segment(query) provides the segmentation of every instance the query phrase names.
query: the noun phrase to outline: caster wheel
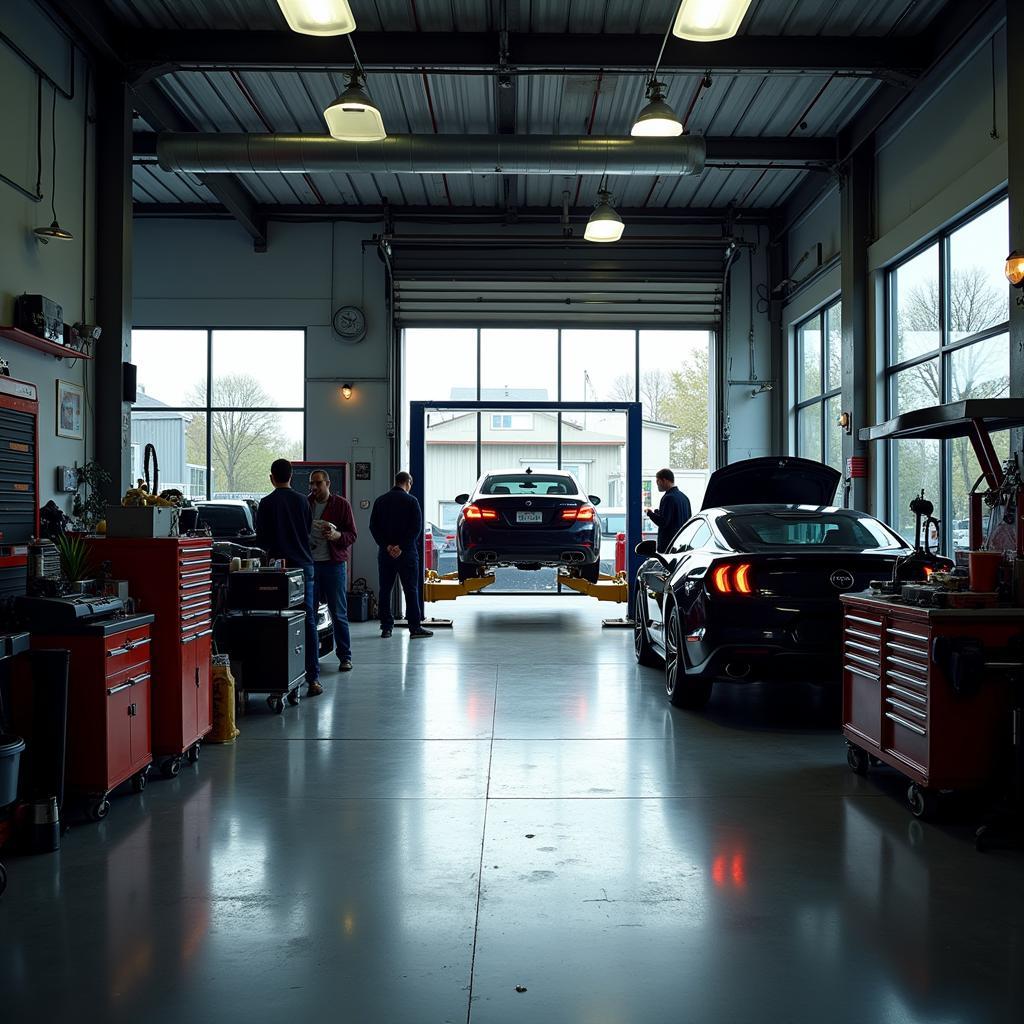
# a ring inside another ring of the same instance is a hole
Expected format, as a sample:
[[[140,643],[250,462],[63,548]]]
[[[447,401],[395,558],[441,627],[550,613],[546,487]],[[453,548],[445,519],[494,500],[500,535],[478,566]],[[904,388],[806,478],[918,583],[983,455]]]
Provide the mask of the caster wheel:
[[[870,761],[868,754],[861,748],[850,743],[847,748],[847,762],[852,772],[858,775],[866,775],[869,769]]]
[[[198,762],[200,755],[200,743],[196,741],[189,749],[187,754],[189,763],[194,764]]]
[[[146,787],[148,773],[144,771],[141,771],[132,776],[132,788],[135,793],[140,793],[144,791]]]
[[[6,889],[7,885],[7,873],[5,867],[0,863],[0,896],[2,896]]]
[[[285,704],[283,698],[276,696],[267,699],[267,703],[270,710],[276,714],[280,714],[283,712]]]
[[[908,789],[907,798],[911,812],[917,819],[928,820],[934,818],[938,809],[939,802],[938,793],[923,788],[916,784],[912,784]]]
[[[300,701],[300,695],[298,689],[296,689],[287,693],[287,702],[293,706],[297,706]]]
[[[181,761],[180,757],[175,757],[164,761],[161,767],[161,772],[166,779],[172,779],[179,775],[181,768]]]
[[[110,804],[105,796],[94,800],[89,804],[88,813],[90,819],[97,822],[102,820],[108,815],[110,808]]]

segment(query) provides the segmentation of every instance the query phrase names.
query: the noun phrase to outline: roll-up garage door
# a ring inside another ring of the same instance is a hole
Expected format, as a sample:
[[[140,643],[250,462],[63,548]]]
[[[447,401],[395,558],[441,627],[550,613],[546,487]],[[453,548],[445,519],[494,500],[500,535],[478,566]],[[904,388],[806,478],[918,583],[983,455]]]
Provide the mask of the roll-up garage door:
[[[513,322],[549,325],[596,324],[636,327],[646,324],[678,327],[715,325],[721,316],[725,242],[710,239],[678,246],[658,239],[649,246],[605,246],[559,239],[509,244],[506,239],[494,243],[465,239],[448,242],[436,239],[395,238],[390,240],[396,322],[401,326],[436,324]]]

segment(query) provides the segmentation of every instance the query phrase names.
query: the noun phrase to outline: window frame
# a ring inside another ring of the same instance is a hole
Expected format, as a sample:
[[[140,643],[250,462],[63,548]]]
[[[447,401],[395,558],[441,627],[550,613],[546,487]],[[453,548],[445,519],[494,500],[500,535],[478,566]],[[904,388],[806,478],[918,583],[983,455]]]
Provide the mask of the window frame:
[[[837,386],[831,387],[829,367],[829,339],[828,334],[829,314],[836,312],[841,326],[841,297],[836,296],[794,325],[792,343],[794,373],[792,377],[794,401],[791,406],[793,433],[792,450],[797,457],[810,458],[801,448],[801,414],[818,405],[820,446],[816,460],[827,465],[828,443],[828,425],[826,419],[826,411],[830,401],[842,395],[842,362],[840,354],[839,379]],[[821,387],[818,394],[805,398],[800,398],[801,386],[804,371],[801,336],[803,331],[817,319],[819,334],[819,355],[821,371]]]
[[[897,391],[899,374],[934,360],[938,363],[940,403],[951,402],[952,359],[956,353],[1010,332],[1009,300],[1005,320],[955,341],[950,341],[951,331],[949,319],[952,238],[962,229],[1008,200],[1008,192],[1002,192],[976,205],[947,225],[932,233],[884,270],[884,365],[882,386],[887,420],[897,416]],[[894,363],[898,333],[895,281],[898,270],[934,246],[938,246],[938,346],[925,353]],[[941,445],[939,465],[939,496],[929,495],[939,513],[942,530],[941,542],[943,551],[953,552],[953,494],[951,486],[953,449],[949,439],[932,442]],[[889,522],[899,524],[898,493],[898,440],[886,442],[885,503]]]
[[[162,411],[199,414],[206,418],[206,455],[205,474],[206,478],[205,497],[196,500],[212,501],[212,432],[210,428],[212,413],[259,412],[302,414],[302,456],[304,461],[308,445],[308,420],[305,403],[308,380],[307,372],[308,328],[304,326],[272,326],[254,327],[247,325],[220,325],[203,327],[160,324],[133,324],[131,330],[159,332],[194,331],[206,333],[206,404],[201,406],[169,405],[160,407]],[[222,406],[213,404],[213,337],[215,332],[228,332],[233,331],[253,333],[264,332],[294,332],[302,335],[302,363],[303,405],[299,407],[269,406],[251,407]],[[129,411],[129,425],[136,408],[133,402]]]

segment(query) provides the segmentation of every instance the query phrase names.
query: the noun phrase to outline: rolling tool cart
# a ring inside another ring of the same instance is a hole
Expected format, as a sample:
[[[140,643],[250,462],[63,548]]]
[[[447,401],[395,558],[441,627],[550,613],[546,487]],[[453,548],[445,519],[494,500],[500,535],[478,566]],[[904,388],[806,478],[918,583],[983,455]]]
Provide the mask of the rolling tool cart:
[[[67,787],[86,799],[88,815],[96,822],[106,817],[110,810],[109,795],[120,784],[130,778],[136,793],[145,788],[151,762],[151,631],[154,615],[133,615],[124,618],[82,622],[64,627],[60,633],[32,632],[32,649],[62,649],[70,652],[70,677],[68,720],[69,747],[67,775]]]
[[[208,538],[169,537],[165,538],[118,538],[92,539],[90,543],[96,562],[110,562],[111,577],[127,581],[138,610],[157,616],[153,629],[153,753],[165,778],[178,776],[185,758],[191,763],[199,761],[201,740],[212,729],[212,694],[211,677],[213,618],[212,571],[212,541]]]
[[[280,715],[286,704],[297,705],[300,699],[299,688],[305,677],[305,612],[301,609],[277,612],[230,612],[225,619],[233,673],[238,680],[238,693],[268,694],[267,704],[272,711]]]

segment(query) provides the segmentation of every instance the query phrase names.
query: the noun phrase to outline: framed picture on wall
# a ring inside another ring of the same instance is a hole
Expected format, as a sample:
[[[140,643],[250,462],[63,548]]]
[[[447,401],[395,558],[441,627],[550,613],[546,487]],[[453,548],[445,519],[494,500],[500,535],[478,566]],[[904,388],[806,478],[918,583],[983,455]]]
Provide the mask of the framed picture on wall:
[[[56,432],[58,436],[79,440],[83,439],[84,388],[80,385],[58,379],[56,383]]]

